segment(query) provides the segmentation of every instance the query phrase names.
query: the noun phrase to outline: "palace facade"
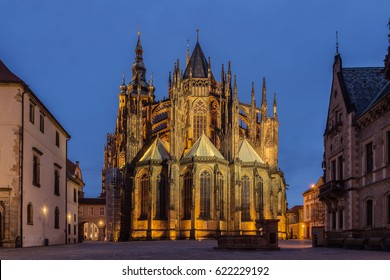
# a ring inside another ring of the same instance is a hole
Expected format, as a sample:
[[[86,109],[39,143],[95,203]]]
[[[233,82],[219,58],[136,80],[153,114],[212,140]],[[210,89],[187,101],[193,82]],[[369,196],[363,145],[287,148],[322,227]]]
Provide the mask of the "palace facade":
[[[273,101],[273,114],[269,117],[265,79],[262,86],[260,107],[256,105],[254,83],[252,87],[250,104],[245,104],[238,99],[238,87],[229,62],[226,73],[223,64],[219,82],[215,77],[211,67],[210,58],[206,59],[198,39],[191,55],[188,47],[184,72],[178,59],[175,63],[173,73],[169,75],[167,100],[156,100],[153,80],[147,81],[140,34],[138,33],[131,81],[120,86],[118,111],[115,132],[108,135],[104,151],[104,165],[102,173],[102,193],[106,198],[106,216],[107,240],[160,239],[198,239],[230,234],[257,234],[256,221],[264,219],[279,219],[279,237],[286,238],[286,185],[283,173],[278,166],[278,120],[276,96]]]
[[[348,238],[359,238],[364,241],[371,238],[378,239],[390,236],[390,56],[390,46],[384,61],[384,67],[367,67],[343,68],[341,56],[337,51],[334,61],[333,70],[333,77],[327,121],[324,136],[324,184],[320,188],[319,197],[326,205],[325,223],[328,240]]]

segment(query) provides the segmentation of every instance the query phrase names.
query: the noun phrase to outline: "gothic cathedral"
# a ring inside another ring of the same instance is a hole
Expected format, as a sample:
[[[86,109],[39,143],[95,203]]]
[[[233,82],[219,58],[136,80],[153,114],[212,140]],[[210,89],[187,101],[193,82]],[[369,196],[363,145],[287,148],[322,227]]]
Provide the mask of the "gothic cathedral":
[[[278,230],[280,238],[286,238],[286,186],[283,173],[278,166],[278,121],[276,96],[273,102],[273,116],[268,115],[265,80],[263,78],[261,106],[256,106],[254,84],[251,91],[251,104],[239,102],[236,77],[232,75],[230,61],[226,73],[222,64],[220,81],[215,80],[211,67],[210,58],[206,59],[198,39],[191,56],[188,47],[184,73],[178,59],[174,66],[173,74],[169,74],[168,89],[170,97],[159,101],[155,99],[153,80],[147,81],[140,36],[139,32],[131,80],[126,86],[124,79],[120,87],[118,112],[115,133],[108,134],[104,152],[104,167],[102,173],[102,195],[106,197],[107,240],[194,239],[212,238],[221,235],[256,234],[256,222],[265,219],[279,219]]]

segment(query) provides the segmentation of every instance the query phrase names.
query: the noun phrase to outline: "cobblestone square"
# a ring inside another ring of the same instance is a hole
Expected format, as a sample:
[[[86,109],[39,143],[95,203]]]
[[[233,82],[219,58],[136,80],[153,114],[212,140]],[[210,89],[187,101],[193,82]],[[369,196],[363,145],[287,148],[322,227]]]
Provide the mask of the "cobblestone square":
[[[310,240],[280,240],[279,243],[280,250],[276,251],[250,250],[231,250],[215,249],[217,242],[216,240],[204,240],[200,241],[186,240],[169,241],[165,240],[158,241],[141,241],[110,243],[108,242],[86,242],[77,244],[42,247],[20,248],[0,248],[0,260],[204,260],[285,260],[390,260],[390,252],[383,251],[353,250],[338,248],[330,248],[322,247],[312,248]]]

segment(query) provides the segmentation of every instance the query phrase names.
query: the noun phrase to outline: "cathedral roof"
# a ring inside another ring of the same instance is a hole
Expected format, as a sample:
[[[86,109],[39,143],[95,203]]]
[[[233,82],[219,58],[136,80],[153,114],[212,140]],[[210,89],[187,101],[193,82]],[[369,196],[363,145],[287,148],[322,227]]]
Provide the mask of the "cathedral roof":
[[[207,136],[203,133],[188,152],[184,157],[185,158],[190,158],[198,156],[203,157],[216,157],[222,159],[224,159],[224,157],[212,143]]]
[[[190,69],[192,69],[192,77],[195,78],[207,78],[208,76],[208,63],[199,43],[200,42],[197,42],[187,66],[184,73],[183,78],[185,79],[189,78],[190,74]]]
[[[141,161],[158,160],[162,161],[168,159],[170,159],[170,156],[162,141],[158,138],[156,138],[147,150],[140,160]]]
[[[264,163],[264,162],[257,153],[254,149],[246,139],[243,139],[240,144],[239,147],[239,159],[243,162],[255,162]]]

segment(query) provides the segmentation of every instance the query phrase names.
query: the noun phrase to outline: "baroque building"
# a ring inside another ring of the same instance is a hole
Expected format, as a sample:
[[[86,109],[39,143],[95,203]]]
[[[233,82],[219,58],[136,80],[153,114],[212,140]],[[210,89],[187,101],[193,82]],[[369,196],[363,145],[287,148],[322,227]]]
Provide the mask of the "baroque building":
[[[218,82],[212,70],[210,58],[206,59],[198,39],[191,55],[188,46],[184,71],[179,60],[174,64],[173,74],[169,73],[168,86],[168,98],[156,101],[153,80],[147,81],[140,34],[138,34],[131,80],[126,86],[125,79],[120,87],[118,115],[114,134],[108,134],[104,152],[104,165],[102,173],[102,194],[106,196],[107,240],[158,239],[197,239],[229,234],[256,234],[256,221],[264,219],[279,219],[279,237],[286,238],[286,186],[283,173],[278,167],[278,121],[276,96],[273,101],[273,115],[269,117],[265,79],[262,86],[260,107],[256,105],[254,84],[252,82],[251,101],[249,105],[239,101],[237,84],[229,63],[226,72],[223,64]]]
[[[336,51],[333,68],[333,78],[326,126],[324,136],[324,183],[320,188],[319,197],[326,205],[325,226],[328,243],[336,239],[341,240],[345,238],[359,238],[367,241],[390,236],[390,56],[390,46],[384,62],[384,67],[367,67],[343,68],[341,55]]]

